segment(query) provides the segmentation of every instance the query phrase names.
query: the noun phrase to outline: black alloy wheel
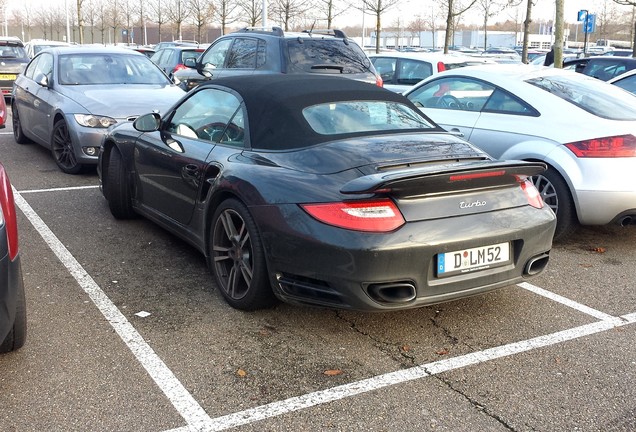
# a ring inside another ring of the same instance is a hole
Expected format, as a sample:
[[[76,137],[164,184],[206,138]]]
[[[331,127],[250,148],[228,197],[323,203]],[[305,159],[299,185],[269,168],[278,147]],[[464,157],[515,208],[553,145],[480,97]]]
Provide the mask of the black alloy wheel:
[[[83,169],[83,165],[77,162],[77,159],[73,147],[67,124],[64,120],[58,120],[54,125],[52,135],[51,149],[55,162],[62,171],[68,174],[79,174]]]
[[[264,254],[259,234],[254,221],[245,206],[240,202],[234,199],[230,199],[223,202],[217,209],[213,218],[210,243],[210,266],[214,273],[216,282],[223,296],[232,307],[243,310],[254,310],[269,307],[275,304],[275,299],[268,278]]]
[[[551,208],[557,217],[557,223],[554,238],[555,241],[564,240],[574,232],[578,226],[578,221],[576,217],[574,205],[567,184],[556,170],[550,167],[545,172],[532,178],[535,186],[539,192],[545,204]]]
[[[12,124],[13,128],[14,140],[19,144],[26,144],[31,142],[24,134],[22,127],[21,121],[19,117],[18,111],[15,99],[12,104]]]

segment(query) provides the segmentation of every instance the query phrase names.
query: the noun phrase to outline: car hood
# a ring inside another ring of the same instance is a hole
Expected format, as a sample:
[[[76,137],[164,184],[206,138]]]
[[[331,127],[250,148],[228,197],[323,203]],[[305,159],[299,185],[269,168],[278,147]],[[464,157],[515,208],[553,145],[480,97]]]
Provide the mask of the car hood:
[[[127,85],[106,85],[66,86],[64,93],[92,114],[109,116],[118,119],[126,118],[148,113],[156,110],[160,113],[164,113],[186,93],[174,85]]]
[[[244,156],[269,164],[280,166],[289,169],[314,174],[332,174],[354,168],[360,169],[364,174],[370,174],[377,171],[380,167],[403,165],[436,161],[447,161],[468,158],[476,158],[491,159],[488,155],[465,141],[446,133],[432,132],[383,135],[334,141],[291,152],[245,152]]]

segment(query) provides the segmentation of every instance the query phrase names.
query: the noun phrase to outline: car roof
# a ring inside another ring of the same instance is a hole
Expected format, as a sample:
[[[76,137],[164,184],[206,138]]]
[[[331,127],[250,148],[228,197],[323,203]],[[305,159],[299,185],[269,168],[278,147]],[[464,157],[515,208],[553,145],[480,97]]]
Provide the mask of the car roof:
[[[452,63],[475,62],[486,61],[486,59],[479,56],[473,56],[462,54],[451,54],[424,52],[399,52],[395,52],[372,54],[368,54],[369,58],[397,58],[427,61],[433,63],[441,62],[449,64]]]
[[[69,46],[58,46],[47,49],[47,52],[51,52],[56,55],[65,54],[84,54],[88,53],[105,54],[116,54],[137,55],[145,57],[145,55],[137,51],[129,49],[125,47],[94,45],[73,45]]]
[[[302,111],[304,107],[330,102],[354,100],[369,100],[392,101],[408,105],[417,113],[417,108],[403,96],[369,83],[340,77],[303,74],[270,74],[260,75],[257,79],[249,75],[221,78],[200,85],[197,89],[225,87],[236,91],[244,100],[250,122],[250,135],[253,143],[258,143],[259,148],[276,150],[288,148],[288,143],[300,140],[309,145],[321,143],[334,139],[318,133],[311,128],[302,115]]]

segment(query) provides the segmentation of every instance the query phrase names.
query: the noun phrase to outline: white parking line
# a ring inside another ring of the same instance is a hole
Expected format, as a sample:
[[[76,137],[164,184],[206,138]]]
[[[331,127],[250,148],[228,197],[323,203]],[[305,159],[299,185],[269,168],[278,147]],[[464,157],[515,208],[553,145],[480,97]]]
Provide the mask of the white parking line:
[[[430,363],[295,397],[212,419],[191,395],[100,288],[23,198],[22,193],[93,188],[98,186],[25,191],[19,193],[14,189],[16,203],[45,241],[119,335],[186,422],[187,426],[177,428],[166,432],[220,431],[244,425],[319,405],[344,399],[372,391],[513,355],[562,343],[627,325],[636,323],[636,313],[615,317],[578,303],[527,283],[522,283],[517,286],[596,318],[600,321],[566,330]]]
[[[76,280],[80,286],[88,295],[110,324],[116,331],[151,377],[188,424],[196,430],[209,423],[210,418],[205,411],[192,396],[119,310],[47,226],[18,192],[14,188],[14,196],[16,204],[25,215],[62,263]]]
[[[47,192],[62,191],[67,191],[87,189],[92,189],[99,188],[99,186],[97,185],[92,185],[88,186],[69,187],[57,188],[42,189],[26,190],[22,190],[19,192],[22,196],[24,194],[35,193]]]
[[[517,285],[520,287],[557,302],[581,312],[592,316],[600,320],[612,320],[616,318],[612,316],[571,300],[541,288],[535,286],[526,282],[524,282]]]

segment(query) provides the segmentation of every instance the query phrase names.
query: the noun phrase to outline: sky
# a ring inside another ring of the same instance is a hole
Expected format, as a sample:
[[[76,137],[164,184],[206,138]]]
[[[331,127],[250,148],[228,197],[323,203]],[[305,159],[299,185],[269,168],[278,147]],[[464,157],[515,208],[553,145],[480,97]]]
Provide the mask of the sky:
[[[430,16],[430,4],[440,5],[437,0],[403,0],[400,4],[387,11],[382,17],[383,26],[393,26],[401,16],[401,21],[407,24],[414,19],[417,15]],[[566,22],[575,23],[577,18],[577,12],[582,9],[587,9],[591,15],[597,9],[601,9],[598,5],[605,1],[613,0],[564,0],[564,16]],[[553,19],[555,14],[555,0],[538,0],[532,11],[532,19],[536,21],[543,20],[548,21]],[[362,13],[352,8],[352,12],[338,18],[335,24],[341,27],[357,25],[362,25]],[[509,10],[488,21],[493,24],[498,21],[515,20],[515,12]],[[483,23],[483,18],[479,14],[471,13],[472,20],[467,16],[463,18],[462,23],[479,25]],[[365,21],[365,27],[369,28],[375,25],[374,17],[366,14]],[[525,18],[526,0],[523,0],[519,15],[519,20]],[[356,0],[350,0],[353,4]]]

